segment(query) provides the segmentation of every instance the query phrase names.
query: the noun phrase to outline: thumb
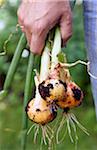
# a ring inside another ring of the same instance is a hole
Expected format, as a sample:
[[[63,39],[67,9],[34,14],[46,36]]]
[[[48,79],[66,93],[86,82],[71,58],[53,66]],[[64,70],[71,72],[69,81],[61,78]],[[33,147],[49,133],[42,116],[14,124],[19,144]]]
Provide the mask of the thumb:
[[[72,16],[69,14],[68,13],[66,17],[66,15],[62,16],[61,20],[60,21],[60,26],[62,41],[62,46],[64,46],[68,40],[72,35]]]

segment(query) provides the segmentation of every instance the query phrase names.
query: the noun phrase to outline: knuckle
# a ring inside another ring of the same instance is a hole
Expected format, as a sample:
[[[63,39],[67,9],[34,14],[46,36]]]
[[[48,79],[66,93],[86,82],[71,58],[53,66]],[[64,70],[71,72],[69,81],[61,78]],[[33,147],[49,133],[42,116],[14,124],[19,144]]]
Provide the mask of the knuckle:
[[[48,27],[47,22],[45,22],[41,20],[42,21],[36,21],[33,26],[33,30],[35,33],[39,33],[40,34],[42,32]]]
[[[42,26],[41,25],[37,23],[37,25],[35,22],[35,25],[33,27],[34,32],[38,32],[38,33],[42,31]]]
[[[24,26],[29,29],[30,29],[32,23],[29,23],[31,22],[27,19],[24,19]]]
[[[28,20],[26,19],[24,19],[24,26],[27,27],[28,25]]]

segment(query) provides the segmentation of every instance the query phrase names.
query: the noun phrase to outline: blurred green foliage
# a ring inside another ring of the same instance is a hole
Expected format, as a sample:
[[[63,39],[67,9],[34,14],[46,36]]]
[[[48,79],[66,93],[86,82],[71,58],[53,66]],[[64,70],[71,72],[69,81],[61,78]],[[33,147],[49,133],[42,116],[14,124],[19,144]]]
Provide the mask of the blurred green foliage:
[[[20,150],[21,127],[22,109],[23,93],[25,84],[25,80],[28,58],[28,57],[24,58],[22,57],[20,62],[18,68],[11,86],[9,94],[6,99],[5,99],[1,102],[0,103],[0,150]],[[78,150],[96,150],[97,148],[97,143],[96,139],[97,135],[97,126],[94,109],[90,83],[89,77],[86,70],[86,67],[82,65],[78,65],[70,69],[70,71],[72,75],[72,79],[83,89],[85,96],[83,104],[80,108],[75,109],[74,113],[78,116],[79,120],[84,124],[89,131],[91,136],[87,136],[82,132],[78,130],[79,141],[78,144]],[[3,7],[5,8],[0,9],[0,52],[3,51],[3,46],[5,41],[7,40],[10,33],[14,33],[12,39],[8,42],[7,47],[7,54],[4,56],[0,56],[0,91],[3,87],[3,83],[11,61],[13,55],[19,39],[21,33],[19,29],[17,33],[16,31],[17,17],[17,10],[19,3],[18,1],[14,2],[15,3],[9,2],[7,0],[7,4]],[[67,47],[63,50],[66,54],[68,61],[69,62],[73,62],[80,59],[86,61],[87,61],[86,50],[85,48],[84,37],[83,18],[82,9],[81,5],[75,7],[73,17],[73,36],[69,42],[68,41]],[[67,136],[63,143],[58,145],[56,145],[56,149],[61,150],[61,149],[72,150],[74,149],[74,145],[70,142],[70,140]],[[38,150],[39,148],[39,144],[35,145],[34,143],[33,145],[33,135],[32,131],[28,137],[27,148],[27,150],[34,149]],[[47,149],[47,147],[43,147],[43,149]],[[31,121],[30,123],[29,127],[31,125]]]

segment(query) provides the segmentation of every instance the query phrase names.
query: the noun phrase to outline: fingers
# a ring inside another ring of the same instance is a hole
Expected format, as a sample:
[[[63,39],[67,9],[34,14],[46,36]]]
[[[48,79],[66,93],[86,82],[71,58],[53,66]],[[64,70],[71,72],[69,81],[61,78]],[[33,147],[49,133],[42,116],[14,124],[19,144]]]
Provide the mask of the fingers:
[[[36,34],[32,34],[31,42],[30,47],[31,52],[33,52],[35,54],[39,54],[40,55],[44,46],[45,42],[45,38],[44,37],[40,37],[40,36]]]
[[[43,49],[45,44],[45,40],[48,32],[49,32],[49,29],[48,24],[47,26],[45,22],[44,24],[40,26],[38,23],[37,26],[34,27],[33,25],[33,29],[32,32],[33,30],[32,34],[30,46],[30,49],[33,53],[38,54],[40,55]]]
[[[30,45],[31,39],[31,33],[29,27],[30,26],[32,26],[28,24],[29,21],[27,20],[29,20],[27,16],[28,16],[29,10],[29,6],[28,8],[29,3],[26,4],[26,6],[22,3],[19,8],[17,12],[18,18],[18,22],[23,33],[24,31],[25,34],[27,39],[28,45]],[[26,11],[25,12],[25,10],[26,10]],[[26,19],[25,20],[25,18],[26,18]]]
[[[72,17],[71,13],[68,13],[67,16],[65,15],[62,16],[60,22],[60,27],[62,39],[62,46],[65,46],[66,44],[66,43],[72,35]]]

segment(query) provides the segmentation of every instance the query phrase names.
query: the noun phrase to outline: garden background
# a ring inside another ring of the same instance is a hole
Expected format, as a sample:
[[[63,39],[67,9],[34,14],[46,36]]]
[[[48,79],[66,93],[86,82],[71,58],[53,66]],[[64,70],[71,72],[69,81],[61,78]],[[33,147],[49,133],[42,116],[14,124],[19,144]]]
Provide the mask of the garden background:
[[[22,123],[22,111],[23,101],[24,91],[26,72],[28,60],[28,51],[24,51],[15,75],[10,88],[8,96],[0,102],[0,150],[20,150],[21,139],[22,135],[21,131]],[[84,100],[82,105],[73,111],[75,115],[76,115],[78,119],[88,130],[90,134],[90,136],[85,135],[80,129],[77,130],[79,138],[78,145],[78,150],[96,150],[97,148],[97,125],[94,107],[89,76],[87,73],[86,68],[86,67],[80,64],[70,69],[72,76],[73,80],[83,89],[84,93]],[[4,56],[0,56],[0,90],[2,90],[5,78],[10,64],[16,47],[18,43],[21,33],[20,29],[19,28],[17,32],[16,30],[17,18],[17,10],[19,5],[19,1],[17,0],[9,0],[3,8],[0,8],[0,53],[3,49],[3,46],[5,41],[7,40],[10,33],[14,33],[12,38],[11,39],[7,44],[7,54]],[[68,43],[66,48],[64,50],[67,56],[68,60],[68,62],[73,62],[80,59],[86,61],[87,61],[87,56],[84,39],[83,15],[82,5],[83,4],[79,4],[75,6],[73,13],[73,35],[71,39]],[[63,149],[70,150],[74,150],[75,145],[71,143],[69,138],[67,134],[65,139],[61,144],[57,145],[56,144],[56,149],[59,150]],[[33,149],[38,150],[39,148],[39,142],[35,145],[33,142],[33,132],[32,132],[28,135],[27,146],[27,150],[29,150]],[[47,149],[46,145],[43,149]],[[29,120],[30,126],[29,124],[30,127],[31,123]]]

